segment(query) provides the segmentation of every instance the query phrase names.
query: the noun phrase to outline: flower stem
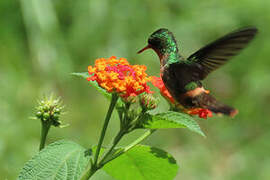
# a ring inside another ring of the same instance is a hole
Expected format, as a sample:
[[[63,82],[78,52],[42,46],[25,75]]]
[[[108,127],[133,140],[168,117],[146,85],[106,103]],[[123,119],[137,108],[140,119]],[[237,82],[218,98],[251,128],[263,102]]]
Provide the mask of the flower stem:
[[[155,129],[151,129],[153,130],[149,130],[147,131],[141,136],[133,142],[124,148],[125,149],[121,151],[114,156],[107,160],[106,161],[105,157],[103,163],[101,160],[100,167],[102,167],[107,163],[111,161],[120,156],[132,148],[137,145],[144,140],[154,132],[157,130]]]
[[[114,108],[118,99],[118,95],[116,94],[112,94],[111,102],[105,119],[102,131],[101,132],[100,138],[98,144],[94,159],[94,163],[93,164],[95,170],[97,165],[97,164],[100,151],[105,135],[108,125],[110,119]]]
[[[110,155],[114,148],[125,134],[123,130],[122,132],[121,129],[116,136],[111,144],[112,144],[110,148],[102,159],[96,166],[93,166],[91,162],[90,164],[92,165],[90,167],[82,177],[81,180],[88,180],[97,170],[101,168],[100,164]]]
[[[112,145],[111,145],[109,150],[107,151],[102,159],[99,164],[102,164],[105,160],[106,162],[106,158],[111,155],[111,153],[114,149],[117,144],[118,144],[121,139],[125,134],[126,133],[122,130],[120,130],[114,139]],[[101,167],[103,166],[98,166]]]
[[[145,132],[145,133],[133,142],[127,146],[125,148],[123,152],[121,153],[124,153],[131,149],[132,148],[137,145],[144,140],[154,132],[156,131],[156,129],[152,129]]]
[[[51,124],[47,122],[41,121],[41,127],[42,125],[41,130],[41,134],[40,143],[39,150],[41,150],[45,147],[45,143],[46,141],[47,135],[51,126]]]
[[[98,170],[95,168],[93,168],[92,164],[91,164],[88,170],[84,173],[80,179],[81,180],[87,180]]]

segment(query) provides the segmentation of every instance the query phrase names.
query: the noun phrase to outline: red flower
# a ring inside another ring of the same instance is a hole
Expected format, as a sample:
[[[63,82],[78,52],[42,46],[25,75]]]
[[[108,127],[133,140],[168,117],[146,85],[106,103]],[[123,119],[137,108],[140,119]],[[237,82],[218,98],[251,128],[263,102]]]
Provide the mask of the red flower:
[[[165,86],[163,82],[161,77],[152,76],[152,81],[151,81],[154,86],[158,88],[159,88],[161,95],[168,101],[173,104],[175,104],[175,101]]]
[[[211,111],[207,109],[199,108],[194,108],[196,109],[192,109],[188,110],[188,111],[187,113],[191,115],[197,115],[201,118],[208,119],[206,118],[211,117],[213,116]]]

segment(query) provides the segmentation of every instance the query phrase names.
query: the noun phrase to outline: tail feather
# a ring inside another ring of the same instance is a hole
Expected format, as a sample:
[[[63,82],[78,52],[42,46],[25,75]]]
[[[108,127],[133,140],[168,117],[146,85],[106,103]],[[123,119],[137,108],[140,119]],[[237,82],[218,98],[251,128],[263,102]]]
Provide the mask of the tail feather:
[[[219,113],[233,117],[237,114],[238,114],[238,110],[234,108],[224,104],[216,100],[214,97],[207,93],[203,93],[195,97],[193,102],[195,101],[198,106],[201,107],[208,109],[215,113],[219,114]]]

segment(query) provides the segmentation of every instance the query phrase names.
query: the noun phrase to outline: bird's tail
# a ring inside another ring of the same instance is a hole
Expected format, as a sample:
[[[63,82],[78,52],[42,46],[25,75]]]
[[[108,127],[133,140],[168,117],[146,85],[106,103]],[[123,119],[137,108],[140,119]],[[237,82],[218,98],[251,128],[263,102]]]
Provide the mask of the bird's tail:
[[[193,100],[197,101],[196,105],[197,104],[201,107],[208,109],[215,113],[219,114],[219,113],[233,117],[237,114],[238,114],[238,110],[222,103],[218,101],[212,96],[208,93],[204,93],[206,92],[203,93],[196,97],[194,97],[195,99]]]

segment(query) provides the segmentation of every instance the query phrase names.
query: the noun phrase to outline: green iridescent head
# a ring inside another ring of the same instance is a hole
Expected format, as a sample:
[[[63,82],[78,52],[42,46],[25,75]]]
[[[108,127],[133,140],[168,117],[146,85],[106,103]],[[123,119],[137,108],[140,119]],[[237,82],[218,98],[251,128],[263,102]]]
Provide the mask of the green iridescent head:
[[[148,39],[148,45],[144,48],[137,53],[139,53],[143,52],[145,50],[150,48],[154,50],[155,50],[158,55],[162,55],[166,53],[174,52],[178,52],[177,42],[176,41],[173,34],[168,29],[162,28],[151,34],[151,35]]]

